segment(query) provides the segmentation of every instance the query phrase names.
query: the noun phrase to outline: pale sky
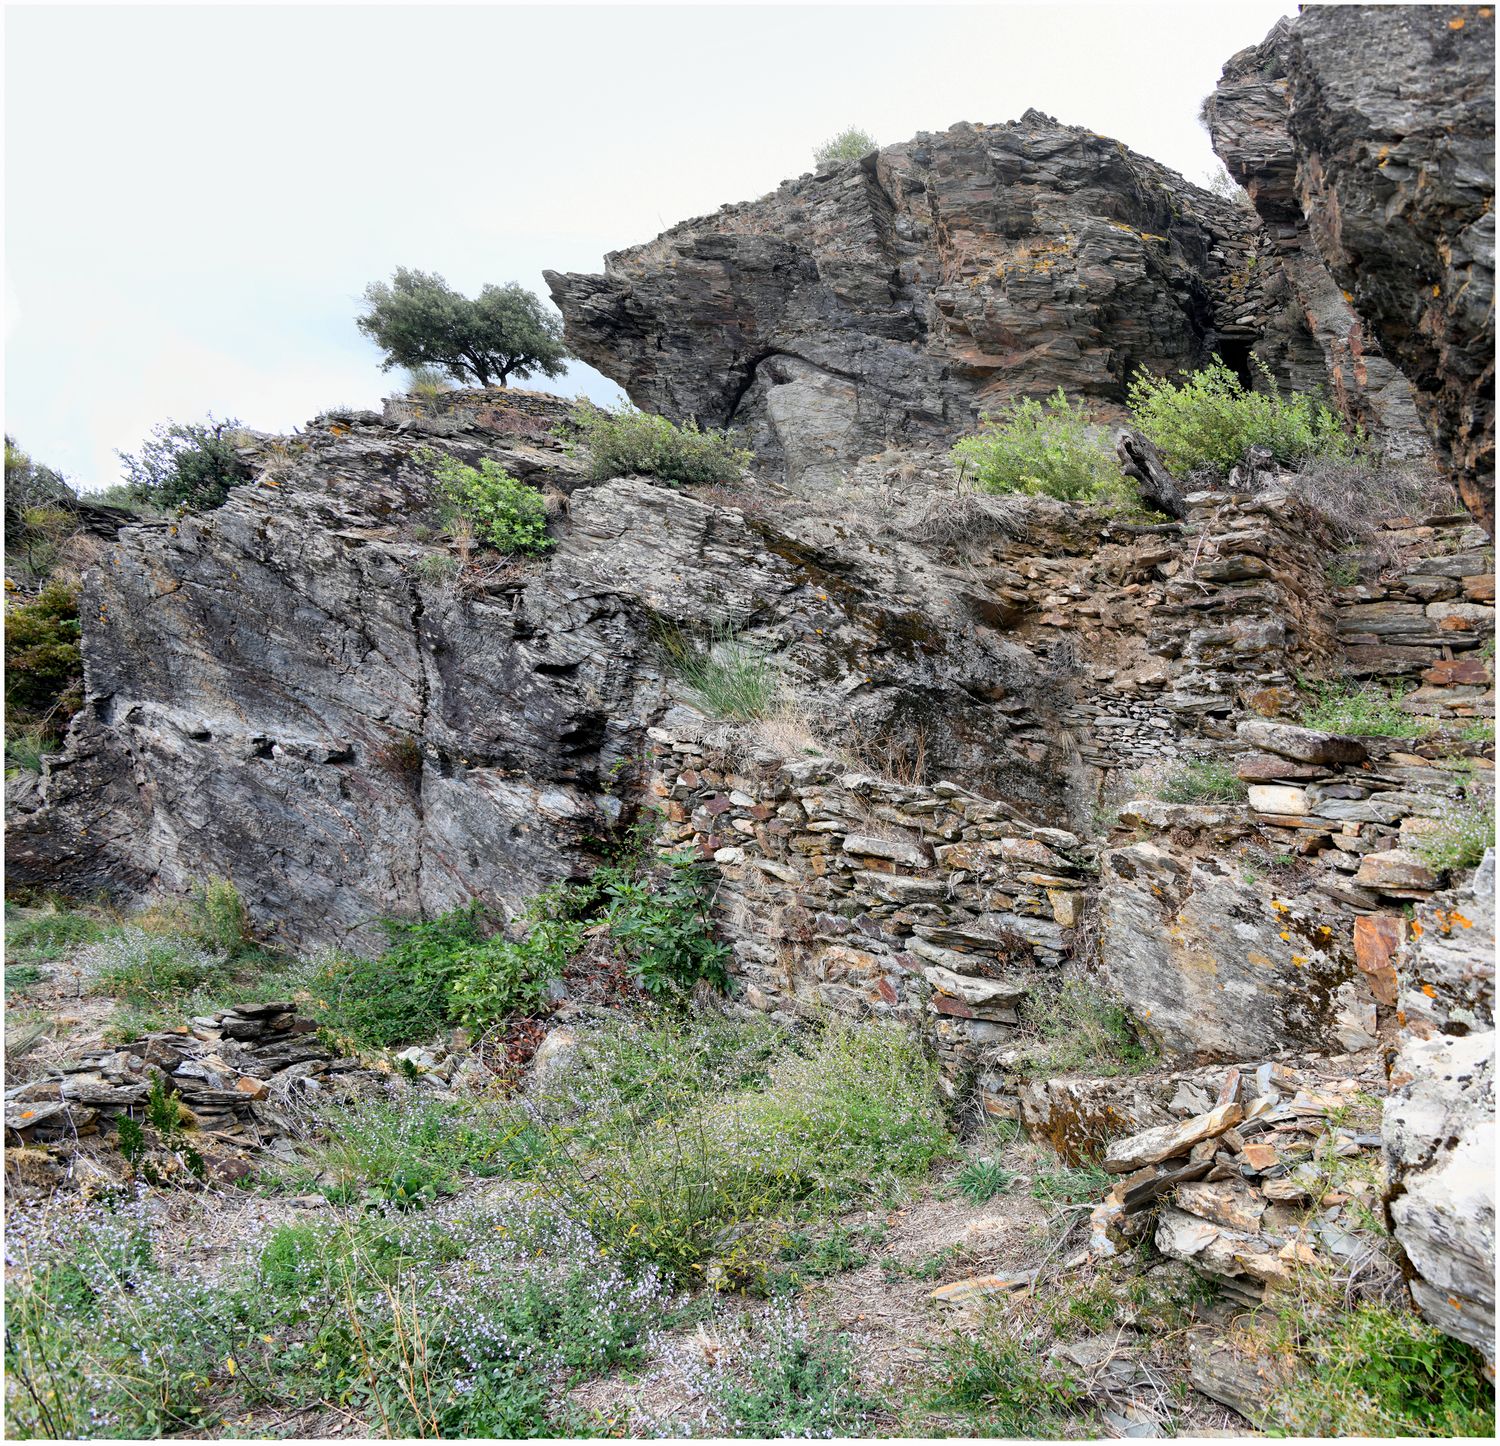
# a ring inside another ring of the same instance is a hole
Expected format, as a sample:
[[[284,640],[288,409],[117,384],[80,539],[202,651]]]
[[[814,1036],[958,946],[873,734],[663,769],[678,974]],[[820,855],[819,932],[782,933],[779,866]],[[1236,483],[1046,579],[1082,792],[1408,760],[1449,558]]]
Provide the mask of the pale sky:
[[[438,272],[470,294],[487,282],[519,281],[545,297],[542,269],[599,271],[605,252],[646,240],[677,221],[760,195],[811,168],[814,145],[853,123],[887,144],[961,121],[1010,121],[1029,106],[1114,137],[1201,182],[1216,162],[1195,112],[1231,53],[1262,38],[1291,4],[1201,3],[875,6],[6,6],[5,428],[31,453],[89,489],[119,480],[115,449],[134,450],[156,421],[233,415],[256,429],[289,431],[329,405],[374,405],[397,384],[354,323],[363,286],[401,264]],[[579,365],[566,379],[530,384],[612,400],[618,389]]]

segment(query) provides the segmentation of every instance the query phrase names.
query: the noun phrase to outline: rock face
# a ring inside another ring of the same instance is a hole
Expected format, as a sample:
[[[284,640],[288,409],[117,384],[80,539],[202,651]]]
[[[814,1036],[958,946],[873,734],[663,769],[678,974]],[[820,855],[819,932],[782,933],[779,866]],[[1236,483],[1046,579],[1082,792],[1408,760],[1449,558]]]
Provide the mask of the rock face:
[[[260,923],[302,943],[374,942],[374,919],[437,912],[479,896],[516,905],[555,878],[592,867],[598,841],[635,798],[645,729],[667,705],[660,632],[733,632],[764,653],[828,736],[857,735],[989,785],[1042,819],[1059,816],[1079,765],[1062,726],[1048,664],[974,615],[967,576],[904,541],[821,514],[760,515],[637,479],[579,488],[579,468],[546,433],[564,409],[555,399],[471,397],[455,417],[332,415],[311,425],[292,464],[265,468],[216,512],[124,529],[84,583],[86,706],[39,790],[16,804],[8,844],[9,880],[84,893],[183,892],[208,873],[235,879]],[[557,546],[545,560],[460,566],[447,542],[434,542],[436,497],[417,452],[434,446],[470,461],[486,455],[553,492]],[[1024,731],[1027,751],[1004,746]]]
[[[1494,17],[1490,6],[1307,6],[1295,21],[1279,23],[1263,43],[1231,58],[1207,107],[1215,148],[1253,199],[1314,331],[1327,348],[1334,382],[1344,393],[1366,391],[1373,420],[1405,418],[1405,390],[1370,348],[1371,335],[1414,386],[1422,417],[1457,471],[1466,503],[1493,533],[1494,419]]]
[[[769,195],[672,228],[652,242],[608,255],[604,275],[546,274],[572,346],[649,410],[746,429],[761,460],[783,463],[791,479],[826,484],[852,460],[891,443],[949,442],[974,427],[978,414],[1016,396],[1041,396],[1059,388],[1116,409],[1137,367],[1167,372],[1204,363],[1214,350],[1242,366],[1252,346],[1285,379],[1304,386],[1323,379],[1325,360],[1249,214],[1107,138],[1032,111],[1006,125],[960,125],[785,184]]]
[[[1395,1235],[1412,1265],[1411,1295],[1420,1310],[1437,1326],[1495,1357],[1495,1170],[1496,1166],[1494,981],[1495,977],[1494,856],[1491,850],[1467,889],[1436,897],[1419,915],[1420,933],[1399,959],[1400,1004],[1405,1024],[1400,1049],[1391,1067],[1392,1092],[1384,1108],[1383,1134],[1390,1182],[1389,1209]]]

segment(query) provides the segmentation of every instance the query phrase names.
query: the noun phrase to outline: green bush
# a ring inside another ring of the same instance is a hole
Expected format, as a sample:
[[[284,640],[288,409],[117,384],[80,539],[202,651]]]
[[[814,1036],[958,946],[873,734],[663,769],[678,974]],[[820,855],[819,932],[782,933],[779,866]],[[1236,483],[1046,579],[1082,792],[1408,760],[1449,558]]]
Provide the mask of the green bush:
[[[822,1214],[851,1208],[897,1180],[923,1174],[950,1151],[950,1139],[935,1105],[935,1070],[911,1035],[895,1027],[835,1022],[806,1051],[777,1061],[764,1087],[702,1101],[628,1136],[607,1140],[570,1169],[556,1169],[551,1177],[575,1214],[625,1259],[650,1262],[677,1280],[693,1283],[761,1280],[768,1270],[768,1231],[786,1213]]]
[[[585,891],[559,884],[537,895],[524,913],[525,935],[516,941],[497,936],[461,950],[456,957],[449,992],[449,1014],[470,1029],[481,1031],[515,1013],[541,1011],[549,996],[549,986],[561,976],[569,959],[581,949],[585,938],[582,911],[589,897]]]
[[[727,432],[699,428],[693,419],[678,427],[665,417],[628,407],[613,412],[581,402],[561,432],[571,451],[581,447],[588,453],[589,476],[596,481],[641,474],[680,484],[729,484],[738,480],[754,454],[735,446]]]
[[[1044,495],[1065,501],[1095,501],[1119,505],[1129,500],[1130,490],[1109,447],[1090,430],[1087,412],[1081,404],[1071,404],[1061,388],[1044,403],[1025,398],[1010,403],[997,415],[983,417],[980,434],[959,441],[951,451],[963,474],[972,474],[978,486],[987,492]]]
[[[1180,383],[1139,371],[1127,390],[1133,424],[1158,447],[1168,467],[1180,477],[1202,467],[1224,476],[1243,459],[1249,447],[1268,448],[1276,462],[1291,468],[1314,456],[1351,457],[1361,448],[1365,439],[1319,398],[1302,394],[1283,397],[1269,369],[1257,361],[1265,389],[1251,392],[1217,355],[1207,367],[1195,372],[1180,372]]]
[[[515,479],[491,458],[482,459],[477,469],[451,456],[442,456],[433,463],[433,473],[445,508],[469,526],[479,541],[505,553],[537,554],[553,546],[546,532],[546,506],[538,490]]]
[[[5,693],[7,738],[14,737],[25,728],[40,728],[50,742],[60,738],[69,720],[82,704],[83,675],[78,586],[53,579],[33,599],[10,601],[5,614]]]
[[[1495,1425],[1494,1394],[1481,1353],[1431,1327],[1411,1311],[1366,1302],[1347,1312],[1302,1321],[1297,1331],[1299,1371],[1275,1394],[1268,1414],[1286,1434],[1335,1437],[1469,1437],[1493,1439]]]
[[[233,957],[245,951],[252,943],[248,909],[243,898],[231,880],[220,876],[213,876],[197,886],[191,897],[188,914],[189,933],[206,947]]]
[[[859,160],[878,148],[878,142],[867,132],[857,127],[848,127],[828,141],[817,147],[814,153],[815,162],[820,165]]]
[[[189,511],[206,511],[222,506],[232,488],[251,480],[251,469],[237,454],[235,440],[243,425],[235,420],[214,421],[211,414],[206,423],[164,423],[157,426],[137,455],[117,453],[124,465],[128,495],[136,502],[165,509],[180,508]]]
[[[1360,684],[1344,681],[1331,681],[1317,684],[1303,684],[1304,698],[1300,721],[1305,726],[1322,731],[1362,736],[1405,738],[1418,737],[1433,731],[1433,720],[1404,711],[1399,704],[1405,690],[1397,689],[1387,690],[1376,684]]]
[[[603,916],[611,936],[637,985],[654,999],[663,1000],[690,993],[701,981],[720,991],[728,988],[728,946],[715,938],[710,910],[712,878],[698,855],[690,849],[664,855],[658,862],[653,877],[640,880],[614,869],[597,879],[608,902]]]
[[[1231,803],[1243,802],[1247,797],[1247,787],[1226,764],[1210,759],[1186,760],[1175,768],[1157,787],[1155,795],[1161,801],[1177,804],[1218,802]]]

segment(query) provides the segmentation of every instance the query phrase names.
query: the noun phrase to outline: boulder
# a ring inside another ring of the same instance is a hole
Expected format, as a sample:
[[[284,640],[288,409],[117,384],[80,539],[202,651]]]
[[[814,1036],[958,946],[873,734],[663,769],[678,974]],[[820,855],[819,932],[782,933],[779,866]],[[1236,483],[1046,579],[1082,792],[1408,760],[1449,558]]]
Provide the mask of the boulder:
[[[1237,736],[1247,747],[1286,758],[1297,763],[1316,765],[1345,765],[1362,763],[1369,757],[1366,745],[1357,738],[1322,732],[1308,728],[1256,718],[1243,720],[1236,727]]]

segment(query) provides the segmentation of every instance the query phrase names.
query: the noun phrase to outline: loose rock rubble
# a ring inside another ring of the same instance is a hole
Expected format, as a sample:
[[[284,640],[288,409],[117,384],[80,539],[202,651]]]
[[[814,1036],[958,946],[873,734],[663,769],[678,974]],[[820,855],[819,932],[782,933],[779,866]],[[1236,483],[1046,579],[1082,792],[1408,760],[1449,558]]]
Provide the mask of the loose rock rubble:
[[[39,1144],[98,1136],[123,1114],[139,1118],[155,1083],[163,1082],[185,1108],[184,1125],[246,1149],[276,1148],[296,1126],[290,1113],[300,1101],[329,1096],[346,1097],[380,1076],[352,1059],[338,1057],[318,1039],[316,1022],[299,1014],[291,1002],[242,1004],[172,1030],[158,1031],[120,1047],[94,1051],[44,1077],[6,1091],[5,1122],[8,1142]]]

